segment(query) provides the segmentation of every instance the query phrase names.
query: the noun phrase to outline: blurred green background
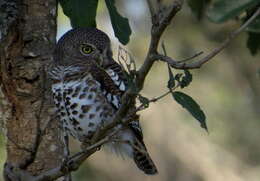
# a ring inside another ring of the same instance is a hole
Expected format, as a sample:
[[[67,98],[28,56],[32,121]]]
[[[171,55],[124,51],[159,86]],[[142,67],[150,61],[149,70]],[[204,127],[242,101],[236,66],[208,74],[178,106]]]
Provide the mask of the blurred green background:
[[[87,180],[96,181],[128,181],[132,180],[155,181],[159,180],[164,181],[221,181],[225,180],[234,181],[258,181],[260,177],[260,146],[259,142],[260,134],[260,55],[252,57],[245,46],[246,34],[241,34],[221,53],[200,69],[192,71],[194,80],[190,86],[182,90],[194,98],[200,105],[206,114],[209,134],[200,128],[199,123],[190,116],[181,106],[174,102],[170,95],[159,102],[151,104],[149,108],[141,112],[141,122],[144,132],[144,137],[147,147],[159,170],[159,174],[155,176],[147,176],[138,170],[132,160],[125,158],[123,159],[115,155],[101,150],[88,159],[85,163],[73,176],[75,181],[83,181]],[[230,31],[238,28],[238,23],[233,21],[220,25],[213,24],[205,20],[199,23],[192,14],[189,8],[184,6],[181,12],[177,14],[172,23],[168,28],[163,37],[169,55],[178,61],[203,50],[206,54],[221,43]],[[121,14],[128,17],[133,31],[130,42],[126,48],[130,51],[139,66],[143,61],[149,44],[150,28],[150,16],[145,1],[135,0],[118,1],[117,6]],[[153,67],[146,80],[145,87],[141,94],[147,97],[152,98],[165,93],[168,79],[167,65],[159,61]],[[107,10],[101,0],[98,9],[98,28],[106,32],[113,41],[114,57],[116,60],[119,43],[114,37]],[[59,8],[58,27],[57,39],[70,28],[68,20]],[[0,160],[2,166],[5,159],[4,140],[0,138]],[[77,143],[72,142],[72,146],[77,152]]]

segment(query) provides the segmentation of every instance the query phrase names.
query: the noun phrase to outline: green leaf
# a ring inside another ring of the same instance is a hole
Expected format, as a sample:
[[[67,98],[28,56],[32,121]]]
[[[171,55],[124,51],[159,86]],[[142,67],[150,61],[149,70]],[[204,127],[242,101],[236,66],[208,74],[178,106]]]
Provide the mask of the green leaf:
[[[256,55],[258,50],[260,50],[260,33],[258,33],[248,32],[247,46],[249,49],[252,55]]]
[[[252,23],[251,21],[250,25],[245,29],[250,32],[260,33],[260,16],[256,18],[255,19]],[[246,18],[244,18],[243,22],[247,21],[258,9],[258,6],[256,6],[252,8],[248,10],[247,9],[247,14]],[[259,6],[260,8],[260,4],[259,2]]]
[[[257,5],[260,1],[260,0],[216,0],[208,10],[208,16],[210,20],[217,23],[221,23],[226,21],[230,19],[240,15],[243,12]]]
[[[139,101],[143,104],[145,108],[148,108],[149,107],[149,103],[150,103],[149,99],[139,94],[138,97]]]
[[[188,0],[188,4],[190,8],[193,13],[197,18],[199,20],[201,20],[204,14],[206,7],[210,1],[211,0]]]
[[[181,92],[177,91],[176,91],[172,93],[173,98],[181,105],[196,119],[200,122],[201,127],[205,129],[207,132],[208,128],[207,130],[206,120],[206,117],[204,113],[201,109],[199,105],[189,96]]]
[[[115,6],[115,1],[113,0],[105,0],[107,8],[108,8],[109,13],[112,25],[114,32],[115,35],[122,44],[126,45],[129,41],[131,33],[131,30],[128,19],[124,17],[121,16],[118,12]]]
[[[181,81],[180,84],[181,88],[187,87],[192,81],[192,75],[188,70],[184,70],[184,76]]]
[[[96,23],[95,18],[96,20],[96,14],[98,2],[98,0],[59,0],[60,3],[62,7],[64,14],[69,17],[71,24],[71,25],[73,28],[80,27],[96,27]]]
[[[174,87],[175,85],[175,81],[174,76],[172,72],[171,68],[169,64],[167,64],[168,66],[169,78],[167,87],[170,89]]]

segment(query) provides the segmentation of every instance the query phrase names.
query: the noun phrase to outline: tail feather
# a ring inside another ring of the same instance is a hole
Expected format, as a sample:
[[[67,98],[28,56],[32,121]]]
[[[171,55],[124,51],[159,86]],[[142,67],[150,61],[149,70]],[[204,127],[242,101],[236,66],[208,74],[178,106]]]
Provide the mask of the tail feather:
[[[136,143],[133,145],[135,145],[133,153],[133,158],[138,168],[141,170],[146,174],[153,175],[158,173],[157,169],[154,163],[146,150],[144,143]]]
[[[136,164],[138,168],[144,172],[145,174],[152,175],[158,173],[157,169],[154,163],[148,153],[145,145],[142,139],[142,137],[138,136],[130,129],[124,129],[126,130],[122,130],[117,133],[117,139],[122,141],[114,142],[110,142],[106,144],[113,152],[118,153],[123,156],[126,155],[132,158]]]

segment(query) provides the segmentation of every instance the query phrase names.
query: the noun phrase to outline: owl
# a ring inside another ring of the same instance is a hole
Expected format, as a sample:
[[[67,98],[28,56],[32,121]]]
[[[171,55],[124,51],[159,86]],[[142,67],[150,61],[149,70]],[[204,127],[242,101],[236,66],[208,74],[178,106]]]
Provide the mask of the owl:
[[[52,79],[52,90],[54,102],[56,106],[61,125],[63,130],[65,147],[68,147],[68,134],[81,142],[84,143],[91,139],[97,130],[99,128],[111,123],[114,115],[120,107],[122,96],[127,89],[126,75],[121,67],[112,57],[111,45],[109,37],[103,32],[95,28],[75,28],[64,34],[57,43],[54,55],[54,61],[52,66],[49,71],[50,78]],[[139,124],[139,117],[137,115],[128,125],[124,125],[122,129],[113,136],[119,141],[112,141],[104,145],[109,147],[116,152],[128,156],[133,159],[139,169],[146,174],[156,174],[157,170],[155,165],[148,153],[143,140],[143,136],[141,128]],[[64,154],[68,155],[69,151]]]

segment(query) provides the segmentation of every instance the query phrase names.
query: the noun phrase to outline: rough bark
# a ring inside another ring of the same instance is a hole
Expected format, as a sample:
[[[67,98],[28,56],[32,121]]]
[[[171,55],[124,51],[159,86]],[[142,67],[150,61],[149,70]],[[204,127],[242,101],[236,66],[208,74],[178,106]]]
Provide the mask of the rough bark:
[[[28,171],[33,175],[35,175],[43,171],[56,167],[61,160],[62,147],[58,137],[58,125],[56,120],[51,120],[52,115],[52,107],[50,103],[49,85],[44,72],[44,68],[52,58],[52,54],[55,43],[56,31],[56,0],[0,0],[0,7],[0,79],[2,98],[0,106],[0,110],[4,124],[7,141],[7,163]],[[47,126],[46,132],[42,130]],[[9,173],[4,173],[7,178]],[[51,119],[50,125],[48,123]]]

